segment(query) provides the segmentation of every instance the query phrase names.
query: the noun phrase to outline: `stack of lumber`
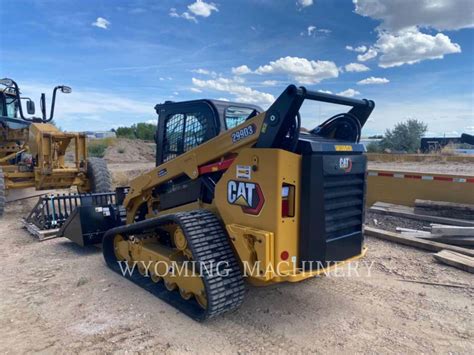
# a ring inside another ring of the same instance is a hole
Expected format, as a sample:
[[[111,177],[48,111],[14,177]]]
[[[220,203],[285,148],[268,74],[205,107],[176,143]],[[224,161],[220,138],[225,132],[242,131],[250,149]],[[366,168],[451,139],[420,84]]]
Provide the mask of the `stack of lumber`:
[[[474,221],[474,205],[454,203],[450,202],[438,201],[423,200],[417,199],[415,202],[415,206],[414,211],[416,214],[423,215],[445,217],[449,218],[464,219]]]
[[[458,218],[454,218],[432,215],[423,214],[417,213],[413,207],[381,202],[376,202],[370,209],[371,212],[405,218],[412,219],[420,221],[437,223],[446,225],[465,226],[470,226],[474,227],[474,218],[466,219]],[[468,206],[473,206],[471,205],[465,205]]]
[[[398,227],[396,233],[365,226],[366,234],[387,240],[435,252],[434,257],[437,261],[474,274],[474,236],[474,205],[424,200],[415,200],[415,208],[411,207],[379,202],[370,207],[371,212],[398,217],[411,219],[423,222],[432,222],[428,228],[423,226],[424,230],[420,230]]]
[[[436,224],[431,224],[430,231],[425,231],[403,228],[397,228],[397,232],[401,233],[403,235],[411,235],[415,237],[449,244],[454,245],[470,247],[474,247],[474,227],[455,226]]]
[[[376,228],[365,226],[365,233],[366,235],[406,245],[438,253],[433,255],[436,260],[445,264],[456,267],[462,270],[474,273],[474,250],[458,246],[431,240],[414,235],[414,233],[406,229],[398,233],[391,232]],[[415,231],[423,235],[431,234],[430,232],[422,231]]]

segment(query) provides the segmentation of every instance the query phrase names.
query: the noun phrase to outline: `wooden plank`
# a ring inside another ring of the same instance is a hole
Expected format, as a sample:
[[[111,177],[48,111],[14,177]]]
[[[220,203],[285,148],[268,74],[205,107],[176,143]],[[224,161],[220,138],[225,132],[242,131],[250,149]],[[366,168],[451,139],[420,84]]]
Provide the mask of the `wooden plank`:
[[[455,219],[443,217],[433,216],[419,215],[414,213],[414,209],[412,207],[376,202],[370,209],[371,212],[379,213],[381,214],[407,218],[412,219],[429,222],[433,222],[447,225],[466,226],[474,226],[474,221],[470,220]]]
[[[474,250],[469,249],[437,242],[422,239],[407,235],[400,235],[400,234],[371,227],[365,225],[365,233],[366,235],[406,245],[422,249],[431,251],[436,252],[440,251],[444,249],[449,250],[470,256],[474,256]]]
[[[431,233],[443,236],[459,236],[474,237],[474,227],[451,226],[438,225],[431,227]]]
[[[431,234],[432,235],[427,235],[415,233],[406,232],[402,232],[402,235],[406,236],[405,235],[423,239],[424,240],[430,240],[432,241],[454,245],[469,247],[473,247],[474,245],[474,237],[447,237]]]
[[[58,235],[59,229],[59,228],[47,230],[41,230],[35,225],[31,223],[29,223],[24,220],[22,220],[23,225],[26,230],[35,237],[39,239],[39,241],[42,241],[59,237]]]
[[[461,254],[447,250],[443,250],[438,253],[433,255],[436,260],[443,263],[474,274],[474,258]]]
[[[418,214],[437,216],[443,217],[463,219],[474,219],[474,205],[470,204],[463,204],[450,202],[440,201],[436,201],[416,199],[414,212]]]

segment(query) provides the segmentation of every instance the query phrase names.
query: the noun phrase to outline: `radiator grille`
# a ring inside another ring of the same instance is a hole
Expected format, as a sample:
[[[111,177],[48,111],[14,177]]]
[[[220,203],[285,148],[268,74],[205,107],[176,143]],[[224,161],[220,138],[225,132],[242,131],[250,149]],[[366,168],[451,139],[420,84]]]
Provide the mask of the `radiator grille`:
[[[326,175],[324,178],[324,199],[325,221],[326,240],[328,241],[350,236],[354,234],[361,233],[363,221],[364,189],[364,174],[346,174],[344,175]]]

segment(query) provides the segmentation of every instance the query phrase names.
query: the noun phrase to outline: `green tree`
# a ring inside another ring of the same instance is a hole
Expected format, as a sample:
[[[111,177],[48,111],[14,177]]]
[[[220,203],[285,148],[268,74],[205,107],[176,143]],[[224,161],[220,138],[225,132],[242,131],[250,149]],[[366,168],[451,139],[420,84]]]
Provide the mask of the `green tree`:
[[[383,138],[380,143],[380,147],[384,150],[389,149],[393,151],[401,151],[409,153],[415,153],[419,148],[421,139],[427,131],[428,127],[424,122],[414,119],[410,119],[405,122],[397,123],[392,130],[387,129]]]
[[[154,140],[154,137],[157,127],[155,124],[145,123],[137,123],[139,124],[134,124],[130,127],[119,127],[115,130],[117,137],[133,139],[138,139],[151,141]]]
[[[374,141],[368,143],[366,148],[368,153],[378,153],[382,152],[381,145],[380,147],[380,142]]]

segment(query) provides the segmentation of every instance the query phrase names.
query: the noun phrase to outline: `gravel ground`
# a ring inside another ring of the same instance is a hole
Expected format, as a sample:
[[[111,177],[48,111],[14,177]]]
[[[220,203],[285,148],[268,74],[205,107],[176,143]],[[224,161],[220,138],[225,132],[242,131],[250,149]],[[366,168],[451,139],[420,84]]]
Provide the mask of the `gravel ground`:
[[[202,324],[194,322],[140,288],[107,269],[98,248],[81,248],[65,239],[54,239],[39,243],[22,229],[19,220],[32,207],[25,202],[10,204],[6,214],[0,222],[0,268],[0,348],[3,353],[43,352],[49,353],[158,352],[167,354],[196,353],[424,353],[474,353],[474,280],[471,274],[435,262],[430,253],[376,239],[367,238],[368,254],[361,262],[351,264],[358,272],[353,274],[347,266],[343,272],[294,284],[283,284],[262,288],[248,286],[243,306],[236,312]],[[463,285],[459,288],[418,284],[406,280],[413,280]]]
[[[419,221],[411,219],[385,215],[380,214],[367,211],[365,220],[367,225],[373,227],[395,232],[397,227],[413,229],[419,230],[423,230],[423,227],[430,227],[430,222]]]

